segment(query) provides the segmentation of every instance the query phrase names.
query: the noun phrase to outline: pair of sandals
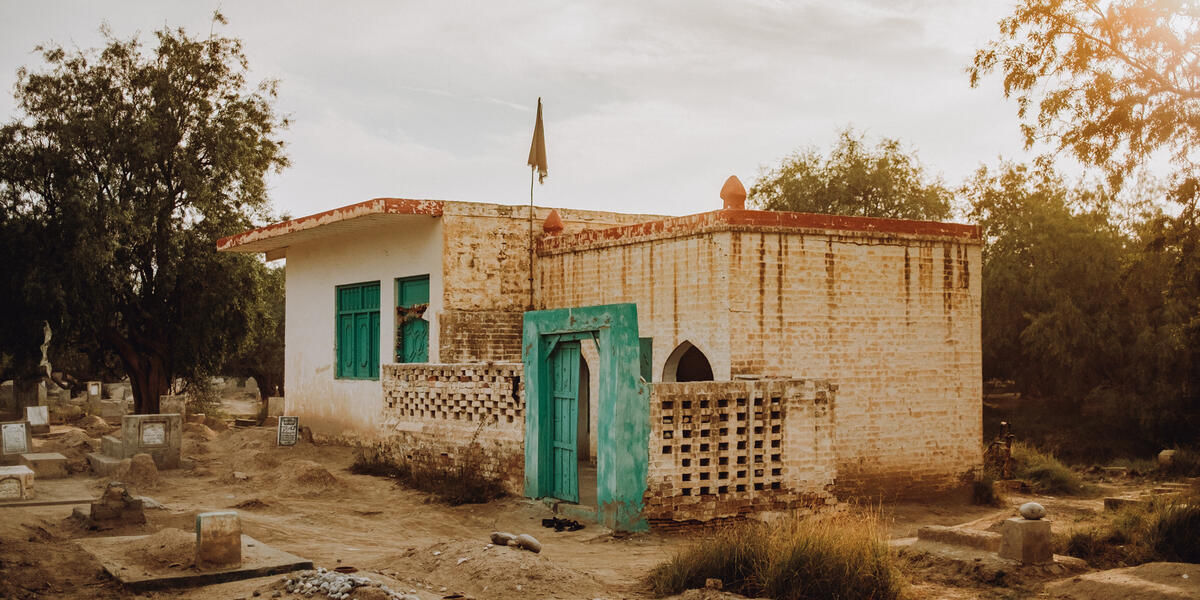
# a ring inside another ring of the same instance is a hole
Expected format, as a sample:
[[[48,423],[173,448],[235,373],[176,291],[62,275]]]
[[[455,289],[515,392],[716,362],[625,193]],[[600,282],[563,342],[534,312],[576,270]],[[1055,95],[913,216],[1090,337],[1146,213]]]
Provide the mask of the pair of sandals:
[[[553,528],[556,532],[567,531],[577,531],[583,529],[585,526],[577,521],[573,520],[554,518],[542,519],[542,526],[548,528]]]

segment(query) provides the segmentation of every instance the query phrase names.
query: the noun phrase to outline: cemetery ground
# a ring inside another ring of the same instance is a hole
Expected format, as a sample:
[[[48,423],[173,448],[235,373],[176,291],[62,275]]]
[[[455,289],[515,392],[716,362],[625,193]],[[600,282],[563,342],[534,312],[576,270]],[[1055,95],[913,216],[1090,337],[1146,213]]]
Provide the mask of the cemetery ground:
[[[268,545],[312,561],[317,566],[354,572],[425,600],[448,598],[652,598],[648,577],[655,568],[689,546],[711,539],[712,532],[616,534],[590,522],[582,530],[558,532],[541,527],[541,519],[553,516],[544,504],[510,496],[484,504],[449,506],[424,493],[398,486],[389,478],[350,473],[355,451],[347,446],[303,439],[294,447],[277,447],[271,427],[226,427],[186,424],[182,455],[191,461],[185,468],[159,471],[156,477],[130,480],[134,493],[155,500],[145,512],[147,522],[91,532],[71,518],[71,504],[0,508],[0,598],[304,598],[286,591],[280,575],[195,587],[135,593],[121,587],[75,539],[154,534],[152,547],[129,550],[160,568],[185,570],[192,560],[191,537],[198,512],[238,510],[244,533]],[[1151,568],[1135,577],[1116,573],[1112,581],[1098,583],[1070,569],[1001,569],[894,549],[894,563],[899,570],[905,598],[1140,597],[1130,592],[1178,583],[1181,572]],[[1023,503],[1034,500],[1047,507],[1056,534],[1099,523],[1105,514],[1103,497],[1151,493],[1160,483],[1141,477],[1096,477],[1085,496],[1060,497],[1024,492],[1008,493],[997,506],[974,506],[965,493],[922,502],[887,502],[843,509],[851,514],[878,514],[892,541],[915,537],[918,527],[929,525],[958,526],[968,530],[993,531]],[[49,437],[35,438],[35,452],[62,452],[74,465],[70,478],[36,482],[38,499],[96,499],[110,480],[87,473],[83,456],[105,431],[94,423],[88,430],[70,425],[55,425]],[[491,531],[533,534],[544,546],[540,553],[489,544]],[[737,598],[731,593],[693,589],[676,598]],[[1191,581],[1200,584],[1200,570],[1189,564]],[[350,598],[375,598],[363,589]]]

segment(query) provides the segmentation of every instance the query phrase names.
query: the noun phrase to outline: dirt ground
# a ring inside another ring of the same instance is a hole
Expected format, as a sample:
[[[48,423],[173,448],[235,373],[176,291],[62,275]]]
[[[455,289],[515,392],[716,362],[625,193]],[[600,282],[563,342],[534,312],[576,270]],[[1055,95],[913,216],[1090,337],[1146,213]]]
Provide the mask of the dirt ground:
[[[273,547],[298,555],[326,568],[353,567],[361,574],[426,600],[451,597],[496,598],[649,598],[644,579],[652,568],[702,533],[617,535],[593,523],[575,533],[542,528],[539,520],[552,515],[542,503],[511,497],[483,505],[452,507],[432,502],[426,494],[398,487],[389,479],[348,473],[353,456],[351,448],[305,442],[290,448],[275,447],[272,429],[246,428],[218,432],[201,425],[187,425],[183,455],[194,460],[194,468],[160,472],[157,484],[134,492],[152,498],[163,506],[146,510],[147,524],[106,531],[86,531],[69,518],[73,506],[0,507],[0,598],[157,598],[228,599],[260,597],[302,598],[285,592],[278,576],[165,592],[130,594],[102,573],[99,564],[70,541],[82,537],[151,534],[171,528],[191,532],[197,512],[225,509],[239,510],[245,533]],[[893,537],[912,537],[920,524],[958,525],[988,529],[1014,513],[1014,507],[1033,496],[1012,496],[1004,509],[971,506],[963,500],[880,505]],[[1018,589],[998,588],[929,571],[928,567],[906,568],[909,598],[1006,598],[1037,594],[1046,581],[1028,582]],[[39,498],[97,498],[107,480],[82,472],[64,480],[38,481]],[[1061,528],[1101,507],[1101,501],[1039,497]],[[51,439],[35,439],[36,451],[60,451],[76,458],[87,448],[77,427],[55,427]],[[544,544],[542,554],[488,545],[490,531],[532,534]],[[692,591],[687,598],[727,596]]]

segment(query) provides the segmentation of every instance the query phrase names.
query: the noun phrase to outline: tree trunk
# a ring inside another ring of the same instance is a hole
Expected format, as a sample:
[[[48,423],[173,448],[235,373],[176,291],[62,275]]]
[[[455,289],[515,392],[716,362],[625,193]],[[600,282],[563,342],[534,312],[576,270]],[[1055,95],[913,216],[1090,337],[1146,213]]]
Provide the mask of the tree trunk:
[[[169,393],[170,377],[167,371],[165,358],[161,353],[142,347],[137,347],[114,330],[109,329],[103,333],[104,340],[112,345],[120,358],[131,383],[131,387],[134,397],[136,414],[158,414],[160,410],[160,398]]]
[[[41,377],[35,378],[19,378],[14,380],[13,387],[13,403],[10,410],[15,414],[17,419],[24,419],[26,415],[25,407],[30,406],[38,406],[40,403],[40,389]]]
[[[260,399],[260,404],[259,417],[260,421],[266,418],[268,397],[279,395],[283,392],[282,386],[283,382],[282,378],[255,368],[249,374],[257,381]]]

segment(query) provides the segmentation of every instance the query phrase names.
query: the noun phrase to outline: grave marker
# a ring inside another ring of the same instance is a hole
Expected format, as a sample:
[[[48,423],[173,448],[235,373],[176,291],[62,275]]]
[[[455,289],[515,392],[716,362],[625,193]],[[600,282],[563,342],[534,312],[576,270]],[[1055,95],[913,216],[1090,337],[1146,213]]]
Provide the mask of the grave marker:
[[[199,569],[238,566],[242,562],[242,530],[238,513],[234,511],[215,512],[201,513],[196,516],[196,564]]]
[[[298,416],[280,416],[279,418],[277,433],[277,444],[281,446],[292,446],[296,445],[298,438]]]
[[[158,468],[163,469],[178,468],[181,457],[182,417],[177,414],[155,414],[153,415],[124,415],[122,422],[121,438],[113,440],[114,444],[120,442],[120,452],[114,452],[116,458],[128,458],[140,453],[150,454]]]
[[[32,452],[32,436],[28,421],[0,422],[0,464],[16,464],[19,460],[19,454]]]
[[[26,408],[26,420],[29,422],[32,433],[39,434],[49,433],[49,411],[47,406],[30,406]]]
[[[0,468],[0,500],[26,500],[33,498],[35,473],[26,466],[5,466]]]

